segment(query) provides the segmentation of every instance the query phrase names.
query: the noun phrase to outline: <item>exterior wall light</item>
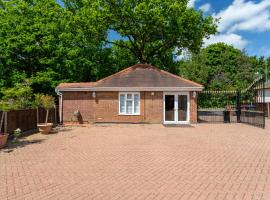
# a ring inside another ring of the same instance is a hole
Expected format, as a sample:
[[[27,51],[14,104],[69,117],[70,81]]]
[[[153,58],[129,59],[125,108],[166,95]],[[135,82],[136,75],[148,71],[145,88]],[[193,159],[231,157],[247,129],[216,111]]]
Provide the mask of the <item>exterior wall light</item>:
[[[96,92],[92,92],[92,96],[95,100],[96,96]]]
[[[197,94],[194,90],[193,93],[193,98],[196,98]]]
[[[151,92],[151,95],[154,96],[156,94],[153,92]]]

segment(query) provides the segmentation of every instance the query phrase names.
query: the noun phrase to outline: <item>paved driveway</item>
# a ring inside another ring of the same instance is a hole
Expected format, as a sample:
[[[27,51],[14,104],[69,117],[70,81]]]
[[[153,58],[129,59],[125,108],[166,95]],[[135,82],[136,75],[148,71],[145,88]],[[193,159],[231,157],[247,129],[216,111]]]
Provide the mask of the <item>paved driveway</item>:
[[[36,134],[25,138],[17,148],[13,147],[0,151],[0,199],[91,199],[114,200],[140,199],[145,200],[174,199],[203,199],[207,200],[216,199],[259,199],[270,200],[270,128],[264,130],[241,124],[201,124],[191,127],[165,127],[161,125],[111,125],[86,127],[67,129],[58,133],[47,136]]]

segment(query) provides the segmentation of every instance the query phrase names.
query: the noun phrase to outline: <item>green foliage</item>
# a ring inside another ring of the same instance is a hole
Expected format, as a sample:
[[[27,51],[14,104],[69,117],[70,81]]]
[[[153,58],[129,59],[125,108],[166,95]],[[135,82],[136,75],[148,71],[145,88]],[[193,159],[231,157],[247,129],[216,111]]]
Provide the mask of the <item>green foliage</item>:
[[[37,106],[43,107],[46,111],[46,116],[45,123],[49,122],[48,121],[48,117],[50,109],[54,108],[55,104],[55,100],[53,96],[41,94],[36,94],[35,97],[35,101]]]
[[[216,21],[210,16],[205,17],[203,13],[187,7],[187,0],[142,0],[125,0],[121,1],[107,0],[96,1],[100,12],[105,14],[104,23],[108,23],[111,30],[118,32],[124,39],[116,41],[106,41],[115,44],[122,48],[128,49],[141,63],[152,63],[155,58],[165,53],[174,51],[176,49],[180,51],[184,48],[194,52],[199,50],[203,42],[203,38],[210,36],[212,34],[216,33]],[[127,39],[130,43],[125,43]]]
[[[198,82],[204,85],[206,89],[219,90],[234,90],[246,88],[256,77],[256,69],[260,68],[253,65],[259,60],[247,56],[245,53],[231,46],[222,43],[211,45],[205,48],[197,55],[193,55],[190,60],[182,61],[179,66],[180,70],[180,74],[185,77]]]
[[[203,39],[208,37],[216,32],[216,21],[211,17],[204,14],[200,11],[187,7],[187,0],[95,0],[64,0],[65,6],[61,6],[54,0],[41,1],[37,0],[0,0],[0,96],[2,109],[18,109],[30,107],[33,103],[33,93],[44,93],[55,96],[54,87],[61,82],[73,82],[94,81],[103,78],[139,62],[150,63],[160,68],[185,77],[203,84],[208,89],[230,89],[243,88],[253,80],[257,73],[263,74],[268,64],[268,77],[270,77],[270,57],[266,63],[265,58],[249,57],[244,53],[230,46],[223,44],[212,45],[199,51],[203,43]],[[192,59],[178,62],[174,57],[181,53],[185,49],[192,53]],[[113,41],[108,39],[108,33],[111,29],[118,32],[123,38]]]
[[[12,110],[19,109],[23,109],[27,108],[32,107],[33,97],[33,93],[32,89],[29,84],[29,83],[26,82],[22,84],[17,83],[14,87],[10,88],[6,88],[2,89],[1,94],[2,92],[2,106],[0,106],[0,109],[8,109]]]
[[[98,14],[94,3],[89,3],[87,8],[79,9],[75,11],[61,6],[54,0],[43,1],[37,0],[12,0],[6,1],[0,0],[1,5],[0,10],[0,86],[11,87],[21,79],[34,77],[33,86],[35,93],[40,85],[45,92],[52,93],[56,82],[65,81],[86,81],[95,80],[96,67],[103,56],[99,55],[103,53],[103,46],[102,42],[107,36],[107,28],[101,23],[94,22]],[[44,85],[49,81],[49,86]]]
[[[211,94],[200,93],[198,99],[198,107],[201,108],[220,108],[224,109],[227,106],[235,106],[236,104],[237,99],[237,95],[236,93],[232,94],[228,94],[216,93],[218,94],[210,93]]]
[[[44,108],[44,109],[49,110],[53,108],[54,108],[55,104],[55,100],[53,96],[41,94],[36,94],[35,96],[35,100],[37,105]]]
[[[37,72],[35,76],[32,76],[30,80],[31,86],[33,88],[33,92],[36,93],[42,93],[46,91],[46,93],[54,96],[55,94],[55,88],[60,82],[61,76],[56,72],[55,72],[50,69],[48,71],[44,72]],[[64,80],[64,78],[61,82],[68,82],[68,80]]]
[[[0,111],[7,112],[14,109],[14,107],[10,105],[10,103],[6,101],[1,100],[0,103]]]

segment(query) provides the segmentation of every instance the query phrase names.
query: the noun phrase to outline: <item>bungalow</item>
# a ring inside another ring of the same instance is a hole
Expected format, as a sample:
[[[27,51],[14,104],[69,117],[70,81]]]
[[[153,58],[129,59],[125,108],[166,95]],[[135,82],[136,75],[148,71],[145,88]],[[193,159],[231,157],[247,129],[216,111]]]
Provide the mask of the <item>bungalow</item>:
[[[176,124],[188,124],[197,122],[197,92],[202,91],[203,86],[199,84],[159,69],[147,64],[137,64],[96,82],[80,83],[62,83],[56,87],[56,91],[59,96],[60,121],[64,123],[71,122],[75,111],[79,112],[81,117],[81,121],[85,123],[111,123],[115,122],[120,123],[153,123]]]

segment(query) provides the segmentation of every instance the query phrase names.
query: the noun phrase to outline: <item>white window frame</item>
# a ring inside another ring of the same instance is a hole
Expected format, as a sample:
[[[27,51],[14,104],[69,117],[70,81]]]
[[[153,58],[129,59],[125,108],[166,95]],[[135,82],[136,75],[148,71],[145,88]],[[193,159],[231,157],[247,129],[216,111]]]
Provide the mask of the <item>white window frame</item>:
[[[121,115],[140,115],[140,92],[119,92],[118,100],[119,102],[118,114]],[[127,97],[128,93],[130,95],[132,95],[132,113],[130,114],[126,113],[126,105]],[[138,105],[139,109],[138,113],[134,113],[134,101],[135,103],[134,96],[137,95],[138,95],[139,99]],[[121,113],[121,108],[120,105],[121,107],[120,103],[121,105],[120,97],[121,95],[125,95],[125,112]]]
[[[164,92],[163,95],[163,123],[166,124],[190,124],[190,96],[189,92],[176,92],[178,93],[172,92]],[[174,110],[175,120],[173,121],[166,121],[165,118],[165,96],[167,95],[174,95]],[[178,109],[177,111],[179,101],[178,96],[179,95],[186,95],[187,97],[187,120],[185,121],[179,121],[178,118]]]

